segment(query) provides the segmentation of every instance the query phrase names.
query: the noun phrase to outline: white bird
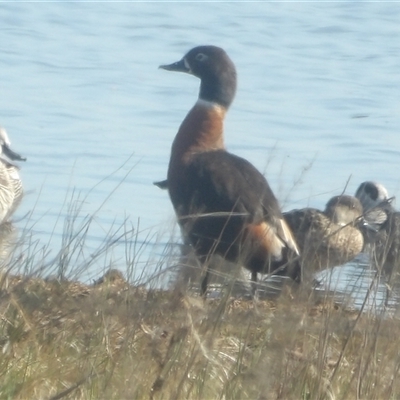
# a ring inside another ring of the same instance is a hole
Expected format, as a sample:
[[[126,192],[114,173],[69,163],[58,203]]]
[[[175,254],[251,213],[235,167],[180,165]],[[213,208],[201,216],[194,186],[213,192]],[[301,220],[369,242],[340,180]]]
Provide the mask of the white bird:
[[[23,196],[23,189],[21,180],[19,174],[19,167],[12,162],[14,161],[27,161],[22,156],[10,149],[10,142],[6,130],[0,126],[0,224],[7,221],[19,205]]]
[[[364,209],[364,217],[367,222],[372,228],[369,233],[369,246],[372,259],[379,269],[383,269],[385,272],[392,273],[394,269],[398,270],[400,267],[400,212],[396,211],[392,205],[393,197],[390,199],[386,188],[381,184],[376,182],[368,181],[362,183],[356,191],[356,196],[362,202]]]

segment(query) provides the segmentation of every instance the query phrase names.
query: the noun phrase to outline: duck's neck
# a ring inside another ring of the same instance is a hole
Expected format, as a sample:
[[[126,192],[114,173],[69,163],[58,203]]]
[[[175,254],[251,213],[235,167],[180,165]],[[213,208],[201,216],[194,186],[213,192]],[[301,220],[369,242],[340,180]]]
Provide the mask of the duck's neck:
[[[190,162],[191,157],[197,153],[224,149],[223,125],[226,112],[226,108],[218,104],[199,99],[194,106],[189,112],[181,125],[173,143],[171,153],[171,162],[176,161],[183,163]]]

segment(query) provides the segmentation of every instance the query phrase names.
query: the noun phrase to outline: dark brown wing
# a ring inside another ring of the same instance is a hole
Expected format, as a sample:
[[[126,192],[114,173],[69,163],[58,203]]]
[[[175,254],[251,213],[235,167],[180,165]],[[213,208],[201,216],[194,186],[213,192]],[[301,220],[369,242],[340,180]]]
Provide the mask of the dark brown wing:
[[[252,225],[257,226],[266,222],[276,236],[290,248],[297,252],[297,248],[289,228],[283,219],[278,202],[264,176],[248,161],[225,151],[212,151],[196,154],[190,163],[182,173],[186,175],[185,184],[170,193],[173,203],[178,205],[183,215],[189,215],[195,210],[199,210],[203,213],[216,213],[221,212],[232,213],[242,220],[244,225]]]

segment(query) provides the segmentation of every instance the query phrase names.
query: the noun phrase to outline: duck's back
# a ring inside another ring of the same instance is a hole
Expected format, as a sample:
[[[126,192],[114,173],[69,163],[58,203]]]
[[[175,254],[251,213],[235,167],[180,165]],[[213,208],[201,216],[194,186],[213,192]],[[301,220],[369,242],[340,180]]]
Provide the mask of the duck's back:
[[[182,211],[185,215],[190,214],[194,211],[215,212],[221,211],[241,213],[241,217],[250,222],[260,221],[265,217],[282,217],[278,203],[264,176],[248,161],[223,150],[204,152],[193,155],[190,162],[182,166],[178,174],[173,174],[168,176],[169,191],[174,204],[177,209]]]
[[[322,212],[316,209],[310,208],[295,210],[282,214],[292,231],[301,252],[302,262],[304,269],[311,272],[320,269],[331,267],[342,264],[349,261],[362,251],[363,245],[363,240],[362,233],[354,227],[349,225],[345,226],[340,226],[334,223]]]

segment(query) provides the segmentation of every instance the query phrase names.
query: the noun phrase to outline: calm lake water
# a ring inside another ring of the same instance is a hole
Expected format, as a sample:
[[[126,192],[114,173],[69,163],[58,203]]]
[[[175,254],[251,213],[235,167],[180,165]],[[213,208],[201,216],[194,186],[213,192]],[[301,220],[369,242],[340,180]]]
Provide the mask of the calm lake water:
[[[66,215],[71,214],[73,199],[81,199],[77,227],[88,215],[94,217],[80,254],[87,261],[100,246],[109,232],[130,224],[135,230],[135,262],[148,272],[163,266],[165,246],[176,229],[173,211],[167,194],[153,186],[152,182],[166,177],[170,146],[179,125],[197,97],[199,82],[195,77],[158,70],[158,65],[177,61],[192,47],[202,44],[219,45],[227,51],[237,66],[239,81],[238,94],[226,120],[226,142],[229,150],[248,159],[265,173],[284,210],[308,206],[322,208],[330,197],[343,191],[352,194],[363,180],[381,181],[393,196],[400,193],[400,176],[397,169],[400,152],[400,4],[391,2],[265,3],[110,2],[88,3],[63,2],[25,3],[15,2],[0,3],[0,65],[1,71],[0,124],[8,130],[14,149],[29,158],[20,171],[27,194],[15,217],[19,229],[33,229],[35,248],[45,247],[47,261],[58,254],[62,240]],[[81,274],[87,280],[100,275],[108,265],[126,270],[126,247],[122,244]]]

